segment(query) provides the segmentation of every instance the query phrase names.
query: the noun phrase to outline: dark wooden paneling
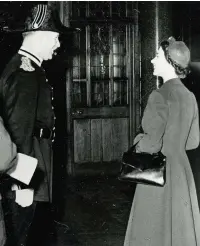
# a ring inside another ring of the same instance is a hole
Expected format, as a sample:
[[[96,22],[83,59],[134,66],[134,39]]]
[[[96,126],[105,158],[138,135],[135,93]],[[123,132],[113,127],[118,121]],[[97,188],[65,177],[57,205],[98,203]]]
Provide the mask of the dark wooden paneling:
[[[103,156],[103,161],[111,161],[113,158],[112,137],[112,123],[111,119],[103,119],[102,122],[102,140]]]
[[[120,160],[123,152],[128,149],[128,119],[126,118],[118,118],[114,119],[106,119],[102,120],[102,135],[103,155],[103,161],[109,161]]]
[[[74,160],[76,163],[80,163],[89,162],[91,158],[91,137],[90,120],[86,119],[84,120],[75,120],[74,123]]]
[[[99,119],[92,119],[91,122],[91,161],[94,162],[100,162],[102,159],[102,133],[101,120]]]
[[[124,118],[125,119],[120,118],[118,119],[112,119],[112,144],[113,150],[112,148],[113,154],[113,160],[120,160],[124,151],[126,151],[128,148],[128,119]]]
[[[120,160],[123,152],[128,149],[128,118],[118,118],[114,119],[94,119],[74,120],[74,163],[99,162],[107,162],[111,161]]]
[[[110,107],[92,108],[83,108],[73,109],[72,111],[72,115],[74,119],[85,118],[104,118],[123,117],[121,118],[129,117],[129,113],[128,106],[126,107]]]

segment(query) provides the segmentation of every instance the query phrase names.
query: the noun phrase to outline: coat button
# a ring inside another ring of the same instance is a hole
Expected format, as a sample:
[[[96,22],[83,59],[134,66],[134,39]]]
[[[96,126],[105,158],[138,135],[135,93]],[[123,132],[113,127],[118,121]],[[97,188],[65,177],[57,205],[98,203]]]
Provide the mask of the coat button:
[[[46,79],[46,82],[48,82],[48,79]]]

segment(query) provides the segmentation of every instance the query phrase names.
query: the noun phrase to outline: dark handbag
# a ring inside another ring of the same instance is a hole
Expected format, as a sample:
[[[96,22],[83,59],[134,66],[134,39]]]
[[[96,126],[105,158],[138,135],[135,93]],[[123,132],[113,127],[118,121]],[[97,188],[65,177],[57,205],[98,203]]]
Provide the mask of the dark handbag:
[[[135,145],[126,152],[124,152],[122,159],[122,165],[119,177],[117,178],[121,181],[126,181],[156,186],[164,186],[164,185],[166,181],[166,157],[160,152],[154,154],[144,153],[136,153],[135,149]]]

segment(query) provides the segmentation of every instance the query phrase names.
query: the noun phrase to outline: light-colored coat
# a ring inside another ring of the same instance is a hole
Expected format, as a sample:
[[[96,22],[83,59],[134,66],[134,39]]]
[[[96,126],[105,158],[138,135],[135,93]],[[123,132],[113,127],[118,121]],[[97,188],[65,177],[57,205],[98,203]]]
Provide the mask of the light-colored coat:
[[[162,153],[167,157],[166,170],[166,183],[164,187],[157,187],[145,185],[137,185],[129,219],[124,246],[200,246],[200,217],[195,186],[190,164],[186,154],[186,150],[197,148],[199,144],[199,125],[198,110],[196,100],[193,94],[183,85],[179,79],[173,79],[166,82],[160,89],[153,91],[149,98],[142,120],[142,126],[144,131],[144,135],[138,144],[138,149],[141,151],[152,153],[162,150]]]
[[[16,145],[12,142],[10,137],[4,126],[4,123],[1,117],[0,118],[0,174],[2,174],[6,172],[9,169],[15,166],[17,153]],[[0,195],[0,246],[4,246],[6,241],[6,234],[4,221],[4,217],[2,209],[1,198],[1,193]],[[2,181],[2,175],[1,177],[1,183]]]

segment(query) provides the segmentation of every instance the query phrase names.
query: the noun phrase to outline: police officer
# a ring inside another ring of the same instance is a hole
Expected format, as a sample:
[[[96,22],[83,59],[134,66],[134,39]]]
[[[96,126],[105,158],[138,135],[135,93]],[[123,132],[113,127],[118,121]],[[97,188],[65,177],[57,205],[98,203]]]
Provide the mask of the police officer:
[[[30,185],[26,186],[13,180],[9,180],[4,188],[4,210],[6,227],[8,240],[7,245],[11,246],[26,245],[27,237],[30,225],[32,222],[36,208],[39,202],[50,202],[52,198],[52,141],[54,126],[54,120],[55,118],[52,106],[52,89],[48,83],[42,66],[42,62],[52,59],[55,50],[60,46],[59,37],[59,33],[67,33],[70,29],[62,25],[55,11],[50,3],[41,5],[41,3],[34,6],[31,10],[25,22],[24,28],[16,29],[12,29],[9,27],[4,27],[4,31],[11,32],[21,32],[23,36],[23,42],[21,47],[18,52],[7,65],[0,79],[0,98],[2,102],[3,108],[2,116],[13,141],[17,146],[17,151],[38,159],[38,166]],[[11,189],[14,196],[9,196]]]

